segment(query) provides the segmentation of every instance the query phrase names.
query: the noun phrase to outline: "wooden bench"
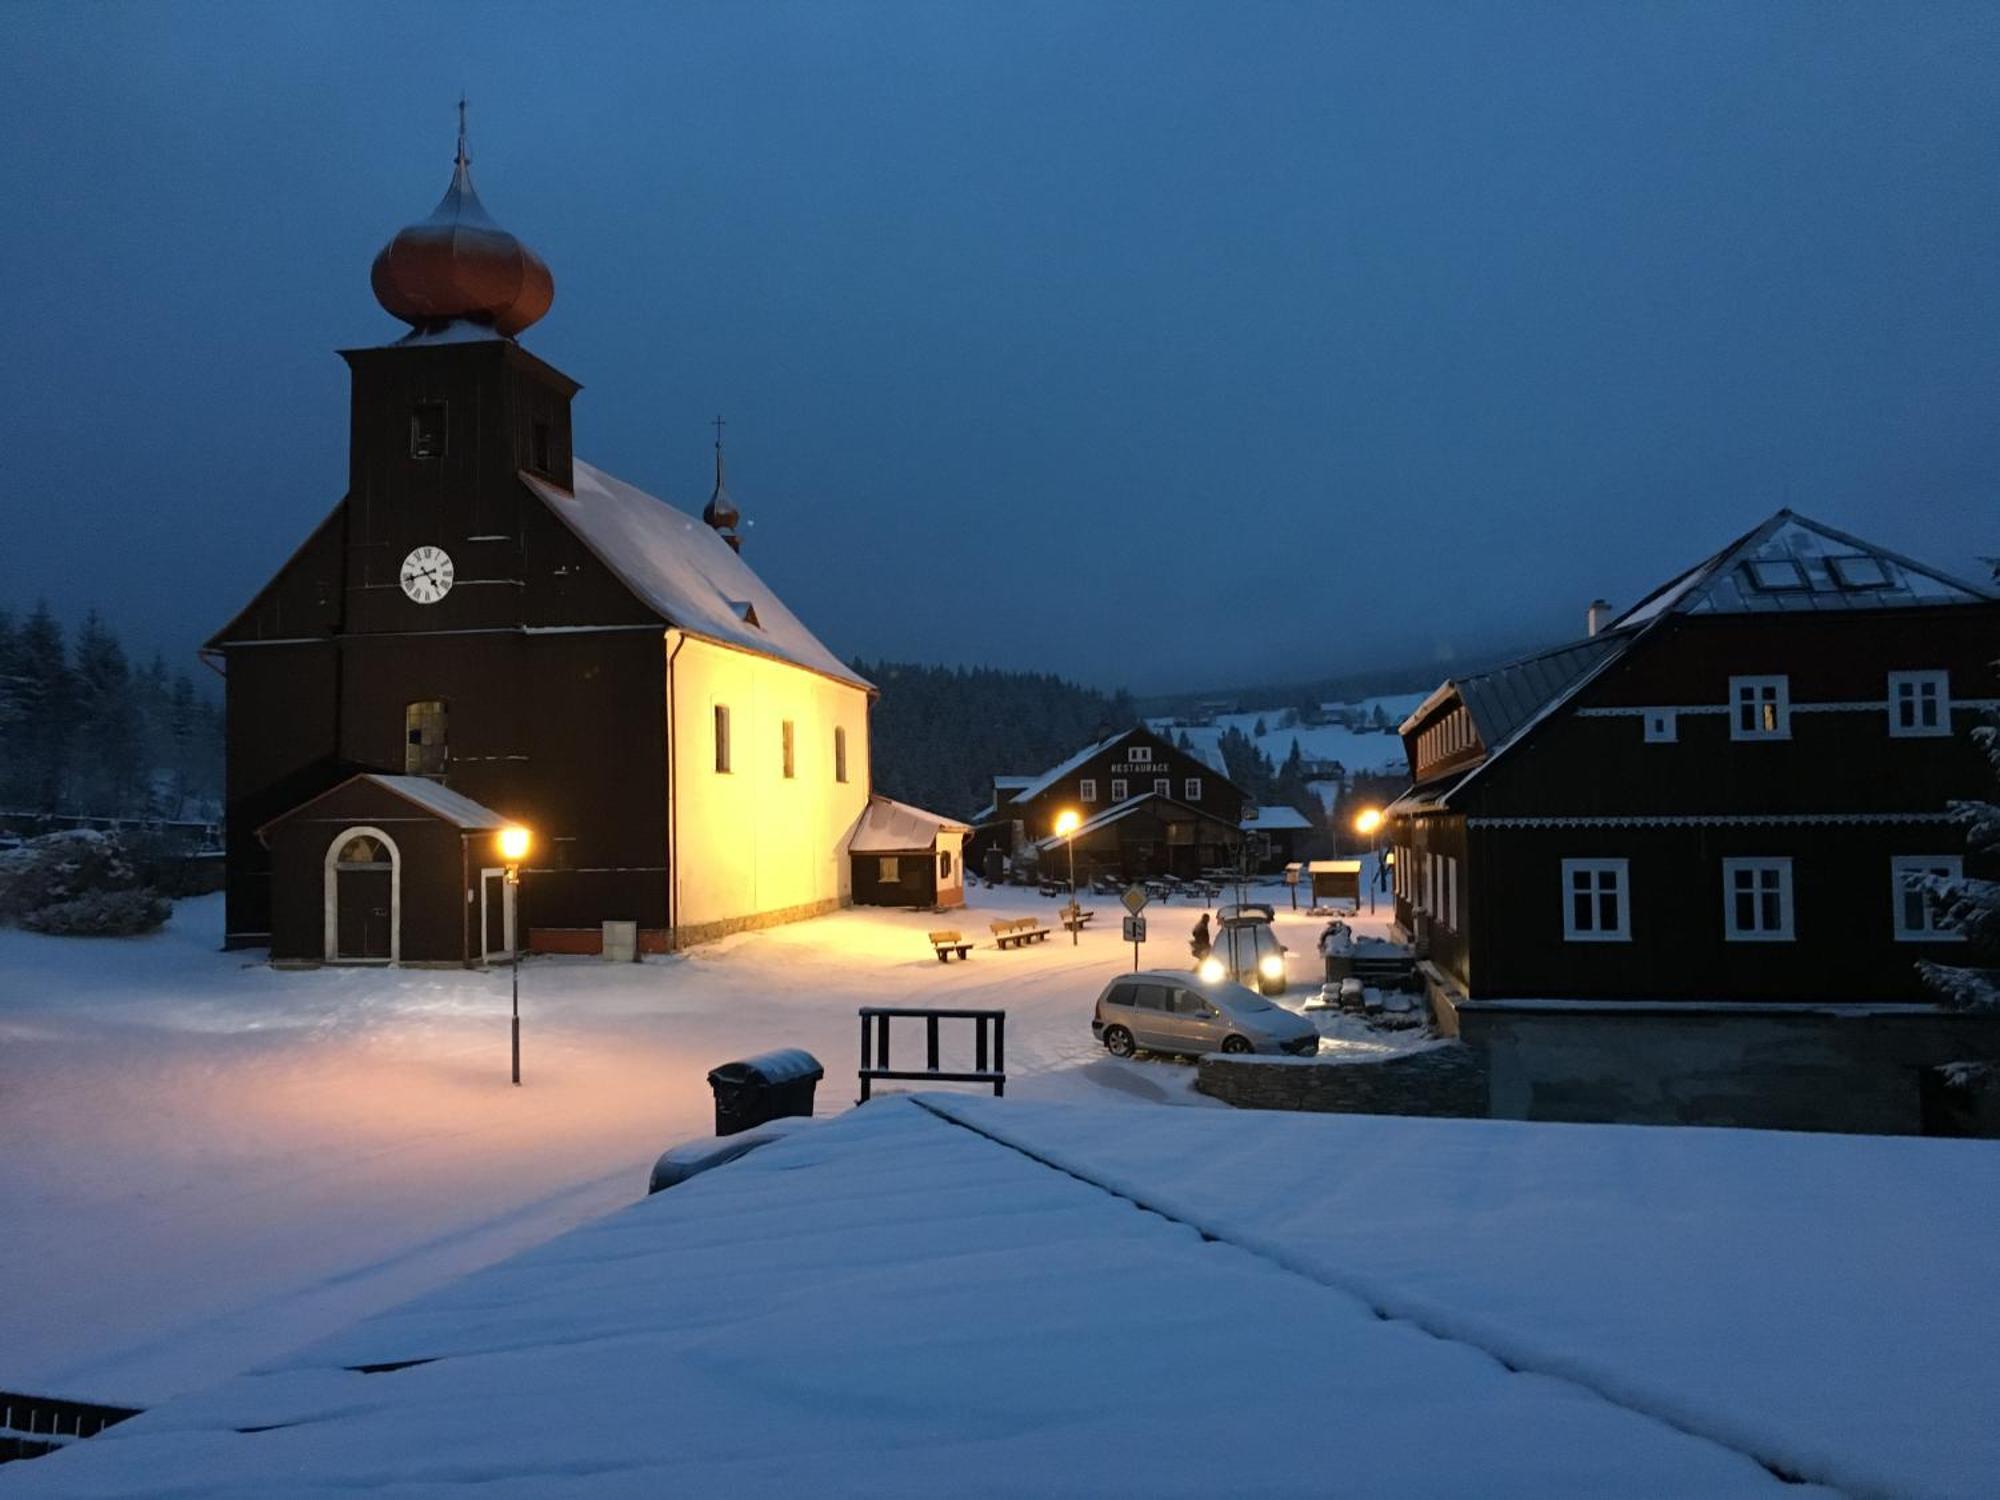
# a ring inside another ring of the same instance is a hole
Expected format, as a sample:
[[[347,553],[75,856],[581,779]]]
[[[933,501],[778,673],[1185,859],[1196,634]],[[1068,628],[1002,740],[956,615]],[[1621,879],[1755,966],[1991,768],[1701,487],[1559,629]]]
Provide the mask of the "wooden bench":
[[[968,960],[972,944],[963,938],[961,933],[955,930],[932,931],[927,935],[940,962],[948,962],[954,953],[959,959]]]
[[[1091,909],[1081,909],[1073,902],[1060,910],[1061,924],[1066,930],[1079,931],[1086,927],[1094,917],[1095,911]]]
[[[997,948],[1004,949],[1048,938],[1050,930],[1032,917],[1014,920],[996,920],[989,923]]]

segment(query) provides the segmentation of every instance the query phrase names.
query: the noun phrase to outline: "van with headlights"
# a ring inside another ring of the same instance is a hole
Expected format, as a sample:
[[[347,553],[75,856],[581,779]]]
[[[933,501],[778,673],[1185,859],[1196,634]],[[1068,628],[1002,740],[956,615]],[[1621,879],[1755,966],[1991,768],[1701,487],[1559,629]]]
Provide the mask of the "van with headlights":
[[[1268,996],[1282,995],[1287,990],[1287,950],[1274,933],[1272,908],[1263,904],[1225,905],[1218,910],[1218,928],[1209,954],[1197,965],[1197,973],[1206,982],[1230,980]]]

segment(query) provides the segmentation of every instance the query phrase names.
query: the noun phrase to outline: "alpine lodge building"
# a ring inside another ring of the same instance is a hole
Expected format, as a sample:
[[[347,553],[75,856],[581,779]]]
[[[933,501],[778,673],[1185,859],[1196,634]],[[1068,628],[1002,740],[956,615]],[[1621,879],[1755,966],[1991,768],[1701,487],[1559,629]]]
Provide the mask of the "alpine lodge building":
[[[227,944],[268,947],[273,961],[475,963],[510,950],[509,896],[493,834],[513,822],[533,834],[520,882],[520,938],[531,951],[597,952],[605,922],[632,923],[646,952],[833,909],[851,899],[849,839],[870,807],[870,687],[812,634],[743,560],[717,440],[715,490],[702,516],[688,515],[574,456],[572,408],[580,385],[517,342],[553,303],[553,278],[538,256],[491,220],[474,192],[462,126],[453,180],[433,215],[397,234],[374,261],[372,285],[382,306],[410,326],[397,341],[344,351],[352,382],[348,491],[258,594],[207,645],[227,679]]]

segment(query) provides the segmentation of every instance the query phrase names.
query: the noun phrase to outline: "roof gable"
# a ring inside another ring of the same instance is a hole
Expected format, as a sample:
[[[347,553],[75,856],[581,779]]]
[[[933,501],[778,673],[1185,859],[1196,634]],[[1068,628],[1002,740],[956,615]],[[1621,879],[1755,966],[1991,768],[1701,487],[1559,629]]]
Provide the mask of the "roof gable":
[[[1013,794],[1011,805],[1023,805],[1042,795],[1070,775],[1080,770],[1093,759],[1123,742],[1142,742],[1157,750],[1164,749],[1169,755],[1183,757],[1193,764],[1202,768],[1200,774],[1216,776],[1241,793],[1222,769],[1175,745],[1170,739],[1142,723],[1118,731],[1090,744],[1038,776],[1031,779]],[[996,789],[1006,778],[995,777]],[[1161,762],[1160,767],[1163,774],[1167,771],[1167,763]]]
[[[669,623],[690,634],[795,665],[863,689],[873,687],[814,636],[714,529],[657,498],[578,459],[574,462],[575,488],[572,492],[525,470],[519,476],[550,510],[632,593]]]
[[[971,831],[967,824],[877,794],[872,797],[849,837],[848,846],[851,853],[903,853],[927,851],[933,849],[941,833],[965,834]]]
[[[392,794],[424,812],[462,830],[472,832],[497,831],[510,823],[505,816],[435,781],[422,777],[365,771],[349,777],[272,818],[258,829],[259,834],[300,814],[340,792],[361,782]]]

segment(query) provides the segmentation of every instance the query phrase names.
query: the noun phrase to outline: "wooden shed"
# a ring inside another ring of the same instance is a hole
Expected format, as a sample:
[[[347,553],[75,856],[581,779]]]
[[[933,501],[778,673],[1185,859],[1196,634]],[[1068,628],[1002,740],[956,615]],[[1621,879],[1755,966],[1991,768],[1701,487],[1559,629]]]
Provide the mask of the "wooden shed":
[[[1361,899],[1362,862],[1358,859],[1311,860],[1307,868],[1311,884],[1312,904],[1314,908],[1323,908],[1336,901],[1352,901],[1358,910]]]
[[[970,826],[876,794],[849,837],[852,895],[855,904],[932,910],[964,905],[963,848]]]

